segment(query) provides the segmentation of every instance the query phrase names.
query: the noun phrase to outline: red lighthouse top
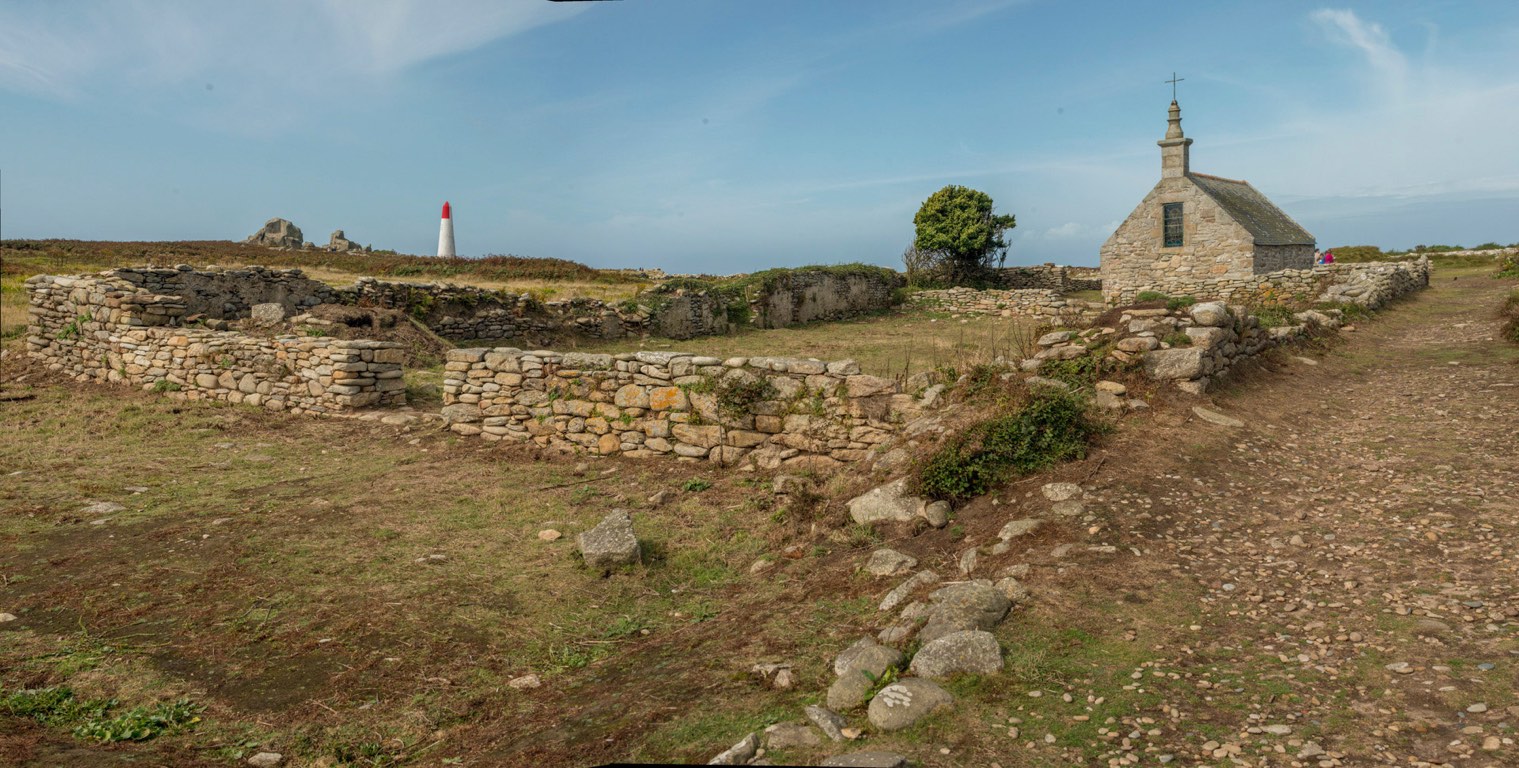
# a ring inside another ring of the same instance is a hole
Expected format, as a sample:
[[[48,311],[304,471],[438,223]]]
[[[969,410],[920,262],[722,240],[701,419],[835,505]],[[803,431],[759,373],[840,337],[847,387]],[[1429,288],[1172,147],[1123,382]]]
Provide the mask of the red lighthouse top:
[[[445,201],[442,208],[442,219],[451,219],[451,211],[449,202]]]

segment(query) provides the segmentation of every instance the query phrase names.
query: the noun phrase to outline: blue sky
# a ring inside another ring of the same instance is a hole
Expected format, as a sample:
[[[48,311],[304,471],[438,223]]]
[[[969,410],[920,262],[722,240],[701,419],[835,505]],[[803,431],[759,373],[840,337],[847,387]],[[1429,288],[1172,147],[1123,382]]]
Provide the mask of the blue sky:
[[[112,0],[55,3],[0,0],[0,169],[4,175],[4,236],[126,240],[241,239],[273,215],[291,219],[317,244],[339,227],[357,241],[416,254],[433,252],[441,201],[454,204],[459,253],[562,257],[600,266],[658,266],[674,271],[733,272],[775,266],[863,261],[897,266],[921,200],[949,182],[983,189],[1018,220],[1009,262],[1096,264],[1098,246],[1155,182],[1173,69],[1196,170],[1251,181],[1328,245],[1519,241],[1519,4],[1508,2],[1225,3],[1043,2],[1007,0],[623,0],[619,2],[316,0],[226,3]]]

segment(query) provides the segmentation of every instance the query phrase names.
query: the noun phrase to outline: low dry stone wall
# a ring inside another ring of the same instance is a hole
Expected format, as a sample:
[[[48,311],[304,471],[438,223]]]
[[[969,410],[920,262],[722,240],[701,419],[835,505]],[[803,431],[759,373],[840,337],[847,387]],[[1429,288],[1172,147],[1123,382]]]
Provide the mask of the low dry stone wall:
[[[1245,306],[1230,306],[1220,302],[1205,302],[1181,309],[1131,309],[1122,313],[1115,325],[1094,327],[1078,332],[1067,331],[1051,332],[1037,341],[1042,350],[1020,365],[1026,372],[1045,372],[1050,364],[1096,355],[1124,364],[1140,365],[1148,379],[1176,384],[1183,391],[1195,394],[1203,392],[1216,379],[1240,361],[1262,353],[1282,343],[1300,338],[1318,328],[1333,329],[1340,326],[1339,310],[1297,312],[1294,325],[1266,328]],[[1115,407],[1122,407],[1120,400],[1109,398]],[[1099,406],[1103,399],[1099,391]]]
[[[1284,298],[1297,297],[1303,301],[1343,301],[1375,309],[1400,296],[1428,285],[1430,264],[1426,257],[1416,261],[1398,262],[1339,263],[1298,270],[1284,270],[1243,277],[1219,277],[1172,274],[1162,283],[1149,284],[1109,285],[1104,288],[1104,298],[1108,303],[1119,305],[1134,303],[1139,293],[1149,291],[1175,296],[1190,296],[1197,299],[1240,304],[1254,304],[1269,295]]]
[[[864,459],[898,433],[904,420],[919,408],[911,395],[901,393],[894,382],[860,373],[856,362],[759,357],[722,359],[675,352],[643,352],[609,355],[480,348],[453,350],[447,354],[443,416],[454,432],[496,440],[532,441],[540,445],[570,447],[599,454],[708,460],[726,465],[742,462],[768,469],[782,467],[827,468]]]
[[[28,352],[53,370],[81,381],[120,382],[189,399],[211,399],[301,413],[340,413],[368,406],[392,406],[406,403],[400,343],[286,336],[267,338],[181,325],[192,302],[180,296],[156,294],[139,287],[155,278],[135,282],[122,275],[107,273],[101,276],[35,276],[25,283],[30,295]]]
[[[887,309],[897,303],[899,290],[906,282],[900,274],[883,268],[862,269],[848,272],[822,268],[785,270],[765,281],[757,297],[750,301],[752,324],[762,328],[781,328],[803,323],[844,319]]]
[[[1100,290],[1102,286],[1099,268],[1063,266],[1047,263],[1040,265],[998,268],[999,287],[1005,289],[1046,289],[1064,293],[1073,291]]]
[[[1059,291],[1044,289],[993,290],[980,290],[969,288],[952,288],[948,289],[919,291],[909,296],[909,302],[916,307],[960,314],[977,314],[1009,317],[1016,316],[1032,317],[1058,324],[1074,324],[1094,318],[1102,312],[1103,304],[1064,297]]]

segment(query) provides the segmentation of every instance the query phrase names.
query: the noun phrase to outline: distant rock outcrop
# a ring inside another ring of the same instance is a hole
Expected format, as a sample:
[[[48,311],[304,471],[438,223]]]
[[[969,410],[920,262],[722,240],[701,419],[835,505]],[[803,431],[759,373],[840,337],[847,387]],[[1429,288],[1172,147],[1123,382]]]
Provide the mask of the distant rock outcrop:
[[[340,229],[334,231],[330,237],[329,243],[324,248],[324,250],[335,252],[368,252],[370,249],[346,238],[344,231]]]
[[[242,241],[247,244],[271,247],[298,249],[303,247],[303,235],[300,229],[290,221],[279,218],[270,218],[260,230]]]

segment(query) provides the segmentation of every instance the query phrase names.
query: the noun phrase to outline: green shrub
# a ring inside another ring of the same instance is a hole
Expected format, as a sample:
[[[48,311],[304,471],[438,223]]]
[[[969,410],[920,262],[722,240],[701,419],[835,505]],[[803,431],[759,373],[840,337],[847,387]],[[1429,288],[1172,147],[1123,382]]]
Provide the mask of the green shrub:
[[[1066,360],[1046,360],[1042,362],[1039,371],[1040,375],[1066,383],[1075,388],[1091,385],[1097,380],[1102,368],[1102,359],[1100,355],[1088,353],[1080,357]]]
[[[917,492],[930,498],[958,502],[982,495],[1014,475],[1034,472],[1062,461],[1084,457],[1090,442],[1103,428],[1088,415],[1086,401],[1076,394],[1045,388],[1034,393],[1023,406],[1011,414],[995,417],[971,426],[950,440],[916,467],[911,481]]]
[[[1499,268],[1496,276],[1502,278],[1519,278],[1519,254],[1512,254],[1507,256],[1499,262]]]
[[[1170,333],[1160,340],[1174,347],[1187,347],[1192,346],[1193,340],[1189,335],[1182,331],[1177,330]]]
[[[748,414],[755,403],[775,398],[779,393],[771,382],[763,377],[724,379],[717,384],[715,393],[718,409],[725,414],[731,416],[740,416]]]
[[[1157,301],[1162,301],[1169,302],[1170,298],[1167,294],[1154,291],[1143,291],[1136,294],[1135,301],[1138,303]]]
[[[696,478],[685,480],[682,486],[682,490],[691,493],[698,493],[712,488],[712,483],[706,479]]]
[[[182,389],[181,385],[167,379],[159,379],[153,383],[152,391],[156,393],[174,392]]]
[[[1197,298],[1190,296],[1171,297],[1166,302],[1167,309],[1172,311],[1189,307],[1197,303]]]
[[[1262,326],[1268,328],[1288,326],[1298,324],[1293,316],[1295,311],[1290,307],[1282,305],[1254,306],[1249,311],[1258,318]]]

